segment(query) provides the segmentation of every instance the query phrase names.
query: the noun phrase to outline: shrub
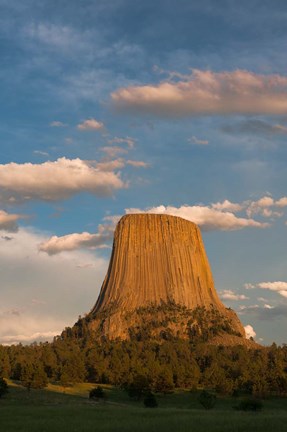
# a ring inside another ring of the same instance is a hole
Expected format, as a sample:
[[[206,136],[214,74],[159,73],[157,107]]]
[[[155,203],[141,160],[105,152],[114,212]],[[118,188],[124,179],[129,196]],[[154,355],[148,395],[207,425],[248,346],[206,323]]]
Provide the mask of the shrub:
[[[102,399],[106,396],[105,395],[103,388],[101,386],[97,386],[97,387],[92,389],[89,393],[89,399]]]
[[[258,399],[254,398],[245,398],[240,401],[239,405],[236,406],[235,409],[243,411],[259,411],[262,409],[263,405],[262,401]]]
[[[216,395],[215,395],[204,390],[203,390],[200,395],[198,399],[200,404],[206,409],[211,409],[215,406],[216,400]]]
[[[143,403],[144,401],[144,405],[149,408],[154,408],[158,407],[158,403],[155,397],[152,393],[148,393],[145,397]]]
[[[2,378],[0,378],[0,398],[8,392],[8,386],[6,381]]]

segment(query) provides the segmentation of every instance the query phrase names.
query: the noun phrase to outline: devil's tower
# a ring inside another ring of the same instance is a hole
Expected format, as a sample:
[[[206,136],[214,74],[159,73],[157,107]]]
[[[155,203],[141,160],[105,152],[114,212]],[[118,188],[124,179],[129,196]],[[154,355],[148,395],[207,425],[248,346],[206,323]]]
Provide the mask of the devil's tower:
[[[100,335],[113,339],[118,337],[123,339],[128,338],[136,333],[148,328],[152,335],[164,334],[168,333],[179,337],[189,337],[199,325],[199,314],[203,320],[209,317],[219,328],[218,333],[222,334],[225,330],[230,335],[235,335],[239,338],[245,335],[242,325],[234,312],[223,305],[219,299],[215,289],[211,272],[199,229],[194,223],[178,217],[164,215],[142,214],[133,214],[122,217],[115,230],[113,249],[107,274],[102,286],[99,297],[94,307],[88,316],[89,327]],[[212,335],[212,323],[207,323]]]

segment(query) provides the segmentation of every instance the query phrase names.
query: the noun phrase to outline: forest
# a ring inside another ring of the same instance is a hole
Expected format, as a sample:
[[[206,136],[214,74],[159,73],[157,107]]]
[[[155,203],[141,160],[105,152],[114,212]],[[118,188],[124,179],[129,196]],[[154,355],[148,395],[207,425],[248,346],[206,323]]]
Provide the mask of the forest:
[[[206,333],[201,333],[201,337],[196,337],[193,333],[187,340],[170,335],[167,339],[166,334],[161,337],[149,337],[145,327],[143,337],[139,337],[140,330],[128,340],[115,340],[99,339],[88,327],[86,320],[80,317],[76,325],[66,329],[50,343],[36,343],[26,346],[20,345],[4,346],[0,345],[0,377],[18,381],[28,389],[35,388],[43,388],[50,382],[58,382],[64,387],[75,383],[84,382],[110,384],[121,387],[130,386],[141,378],[147,381],[150,391],[168,393],[177,388],[186,389],[194,389],[198,388],[211,389],[222,395],[248,394],[263,398],[269,395],[287,396],[287,345],[279,346],[275,344],[268,347],[256,345],[252,349],[243,345],[231,346],[215,345],[209,344]]]

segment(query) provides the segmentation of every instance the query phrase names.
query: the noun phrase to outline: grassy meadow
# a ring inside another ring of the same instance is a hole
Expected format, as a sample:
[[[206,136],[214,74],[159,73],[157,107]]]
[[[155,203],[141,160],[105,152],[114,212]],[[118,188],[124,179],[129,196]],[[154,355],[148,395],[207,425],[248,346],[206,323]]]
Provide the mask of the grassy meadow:
[[[238,398],[218,398],[216,406],[209,411],[202,408],[198,401],[198,393],[184,392],[180,391],[167,395],[157,395],[159,408],[145,408],[143,403],[131,400],[126,393],[116,388],[103,385],[107,398],[105,402],[93,402],[88,400],[88,392],[95,385],[87,384],[80,384],[64,389],[60,386],[50,385],[46,390],[33,390],[29,392],[24,388],[10,383],[9,392],[0,402],[0,432],[86,432],[90,431],[105,432],[170,432],[252,432],[282,432],[287,431],[287,399],[272,398],[264,401],[263,411],[259,412],[243,412],[234,410],[233,406],[238,405]]]

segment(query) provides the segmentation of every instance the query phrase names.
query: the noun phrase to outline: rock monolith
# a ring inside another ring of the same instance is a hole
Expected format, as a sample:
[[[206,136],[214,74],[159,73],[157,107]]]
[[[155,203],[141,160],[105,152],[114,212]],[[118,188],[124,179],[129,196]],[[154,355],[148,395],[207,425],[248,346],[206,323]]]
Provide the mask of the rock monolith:
[[[115,230],[113,246],[109,267],[97,301],[88,316],[89,327],[100,335],[112,339],[118,338],[125,339],[135,335],[141,336],[142,328],[148,328],[153,335],[162,335],[171,334],[178,337],[189,337],[195,330],[200,310],[201,321],[204,315],[215,322],[207,324],[212,336],[218,334],[212,330],[212,325],[220,322],[218,333],[220,337],[225,334],[225,328],[229,336],[245,337],[244,329],[235,313],[230,309],[225,307],[218,297],[200,231],[196,224],[182,218],[168,215],[144,214],[129,214],[121,218]]]

